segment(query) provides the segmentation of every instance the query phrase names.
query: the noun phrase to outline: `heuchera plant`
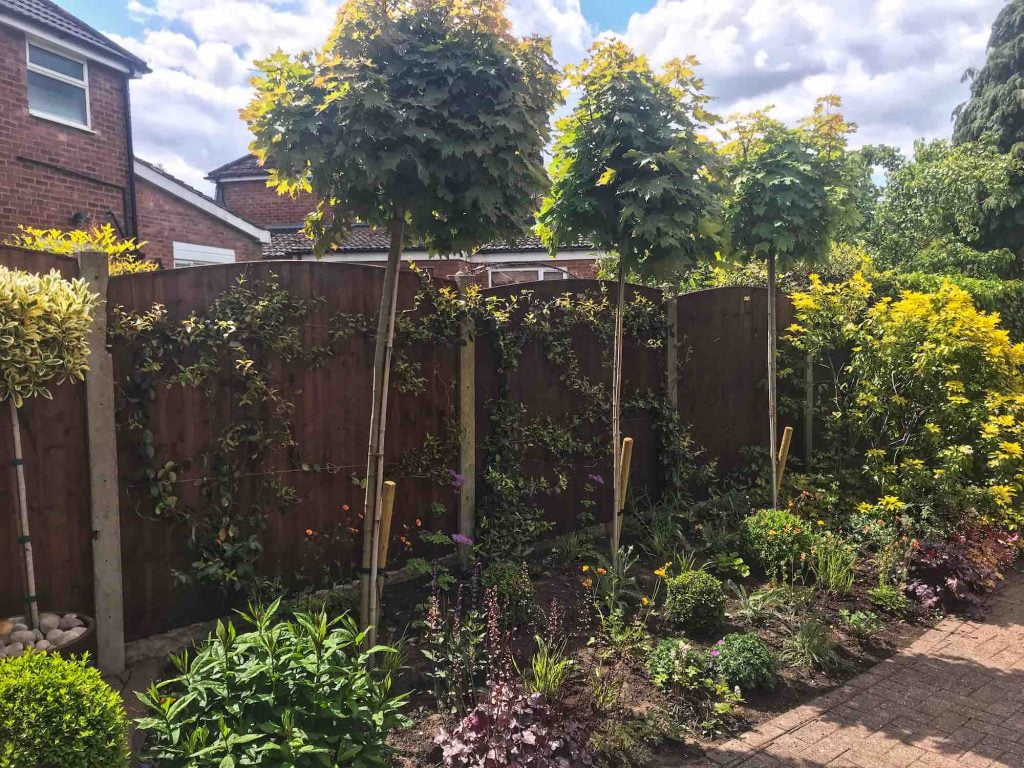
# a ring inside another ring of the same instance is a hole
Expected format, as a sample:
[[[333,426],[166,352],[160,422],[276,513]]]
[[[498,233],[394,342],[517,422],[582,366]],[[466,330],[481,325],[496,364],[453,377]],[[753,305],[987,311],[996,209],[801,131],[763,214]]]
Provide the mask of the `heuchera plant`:
[[[906,590],[926,608],[943,607],[975,606],[980,602],[978,595],[993,588],[1002,577],[1001,570],[1012,562],[1018,549],[1019,535],[1007,535],[994,526],[975,526],[944,540],[925,540],[915,551],[907,569],[911,579]]]

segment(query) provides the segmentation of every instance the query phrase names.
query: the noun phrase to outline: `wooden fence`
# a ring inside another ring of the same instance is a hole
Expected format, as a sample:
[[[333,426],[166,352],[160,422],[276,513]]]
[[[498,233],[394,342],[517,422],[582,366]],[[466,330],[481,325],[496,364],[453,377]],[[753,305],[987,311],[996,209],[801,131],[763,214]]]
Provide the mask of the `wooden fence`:
[[[364,476],[371,387],[372,336],[357,333],[337,344],[334,354],[318,367],[274,363],[273,384],[294,408],[290,418],[303,463],[333,467],[331,471],[307,472],[297,468],[294,454],[276,457],[266,471],[283,473],[295,488],[299,501],[286,512],[269,516],[261,567],[266,574],[284,577],[322,565],[306,531],[344,530],[362,505],[362,491],[352,480]],[[678,407],[684,421],[692,424],[694,437],[728,465],[737,462],[741,446],[764,442],[767,430],[764,400],[766,301],[763,290],[731,288],[684,295],[669,304],[678,347]],[[92,569],[87,440],[83,384],[56,386],[53,400],[37,400],[24,406],[26,464],[41,605],[89,611],[92,605]],[[293,296],[323,302],[303,330],[306,344],[324,343],[328,318],[340,312],[376,315],[384,271],[376,267],[310,262],[265,262],[186,269],[111,278],[107,305],[141,313],[160,303],[175,320],[207,307],[242,276],[251,286],[272,277]],[[187,527],[153,517],[137,437],[120,425],[117,438],[126,639],[136,639],[217,614],[223,607],[213,593],[175,582],[174,569],[188,569]],[[460,351],[458,344],[417,344],[408,352],[426,383],[417,394],[394,392],[388,415],[387,461],[391,466],[429,438],[447,435],[459,413]],[[190,389],[160,388],[149,408],[158,457],[195,456],[230,416],[230,404],[212,405]],[[536,417],[556,417],[574,409],[578,395],[560,385],[559,361],[529,347],[507,380],[513,396]],[[459,491],[427,477],[404,477],[399,483],[393,532],[415,531],[419,524],[446,532],[458,531]],[[475,422],[462,434],[475,436],[478,463],[490,428],[487,405],[496,395],[499,384],[494,347],[483,334],[472,347],[472,374],[463,362],[462,375],[475,397]],[[663,394],[672,378],[666,370],[667,350],[630,345],[624,359],[624,397],[650,389]],[[14,516],[8,513],[0,525],[0,614],[20,611],[22,590]],[[572,478],[566,491],[542,505],[559,534],[572,529],[582,501],[587,474],[610,478],[610,461],[599,460]],[[637,440],[632,483],[653,484],[659,454],[649,417],[636,415],[624,427]],[[542,299],[600,289],[597,281],[563,281],[487,289],[484,295],[503,297],[527,291]],[[590,330],[573,331],[573,348],[585,374],[596,379],[607,375],[605,346]],[[0,264],[37,271],[57,268],[68,278],[78,273],[75,260],[0,248]],[[112,347],[115,383],[133,375],[133,348],[118,337]],[[413,274],[402,273],[399,309],[411,311],[419,282]],[[334,544],[336,556],[356,562],[360,537],[353,534],[350,543]],[[179,482],[186,498],[203,466],[184,466]],[[0,496],[6,509],[12,509],[11,477],[0,475]],[[610,508],[610,482],[599,500],[598,519],[607,519]],[[9,424],[0,410],[1,450],[9,450]],[[529,471],[543,472],[543,452],[525,458]],[[659,292],[633,286],[632,291],[660,303]],[[426,554],[415,541],[407,554]],[[788,304],[779,323],[788,322]]]

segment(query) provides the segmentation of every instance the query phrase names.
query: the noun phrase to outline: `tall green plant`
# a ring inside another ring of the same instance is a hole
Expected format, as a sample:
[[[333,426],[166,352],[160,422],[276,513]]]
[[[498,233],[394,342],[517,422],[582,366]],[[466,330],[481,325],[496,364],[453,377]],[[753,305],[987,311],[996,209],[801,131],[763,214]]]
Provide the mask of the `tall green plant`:
[[[694,72],[695,58],[669,61],[663,74],[655,75],[645,57],[637,55],[622,41],[603,41],[594,45],[584,63],[567,71],[567,82],[581,94],[576,109],[559,123],[552,165],[552,189],[538,216],[538,231],[552,254],[563,244],[587,238],[595,247],[618,252],[617,295],[613,352],[612,421],[613,511],[611,554],[617,558],[619,547],[621,496],[619,477],[622,345],[626,274],[667,273],[713,257],[719,242],[717,189],[708,170],[713,160],[699,134],[700,126],[714,119],[704,108],[708,99],[702,92],[703,84]]]
[[[377,328],[364,518],[362,619],[368,625],[376,620],[376,577],[388,382],[394,332],[399,266],[404,242],[413,238],[434,253],[468,252],[498,237],[515,241],[546,182],[542,153],[548,138],[548,120],[559,94],[548,39],[513,37],[502,0],[346,0],[324,49],[291,57],[280,52],[259,63],[255,98],[243,114],[255,136],[251,149],[271,171],[270,183],[282,193],[310,190],[321,202],[305,224],[320,255],[345,236],[354,220],[389,229],[391,239]]]

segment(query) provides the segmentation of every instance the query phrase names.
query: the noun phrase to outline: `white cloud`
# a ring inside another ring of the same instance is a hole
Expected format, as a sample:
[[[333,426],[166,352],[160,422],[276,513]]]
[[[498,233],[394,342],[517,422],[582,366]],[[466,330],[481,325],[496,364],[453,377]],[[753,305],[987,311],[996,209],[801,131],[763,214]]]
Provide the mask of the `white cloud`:
[[[657,64],[688,53],[697,54],[717,110],[724,113],[775,104],[777,117],[792,120],[807,113],[817,96],[831,91],[844,96],[847,117],[859,123],[858,141],[896,143],[907,149],[916,137],[949,135],[951,109],[967,95],[958,78],[966,66],[982,64],[989,28],[1004,0],[656,0],[647,11],[633,14],[622,37]],[[291,52],[320,45],[332,25],[339,0],[128,0],[127,9],[143,30],[134,37],[111,36],[149,62],[153,72],[131,84],[137,152],[198,187],[209,189],[202,177],[211,169],[244,153],[250,138],[237,113],[249,100],[252,62],[280,47]],[[586,21],[579,0],[509,0],[509,15],[517,34],[550,34],[560,63],[578,62],[599,32]]]

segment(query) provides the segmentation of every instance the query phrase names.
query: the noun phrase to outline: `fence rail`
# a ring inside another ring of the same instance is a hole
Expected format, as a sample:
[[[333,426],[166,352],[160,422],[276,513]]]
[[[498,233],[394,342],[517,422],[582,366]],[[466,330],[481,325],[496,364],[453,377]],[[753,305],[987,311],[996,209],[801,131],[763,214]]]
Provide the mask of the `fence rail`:
[[[261,566],[266,575],[288,577],[322,567],[325,551],[342,561],[357,562],[360,535],[318,547],[305,532],[344,529],[362,505],[362,490],[353,482],[365,473],[372,367],[372,335],[354,334],[335,345],[334,353],[317,366],[274,362],[272,383],[293,407],[290,418],[303,465],[331,465],[332,471],[302,471],[295,454],[282,451],[264,469],[284,474],[297,491],[297,504],[268,518]],[[672,301],[679,352],[632,344],[625,350],[624,397],[649,390],[666,394],[666,360],[677,359],[678,409],[696,439],[726,466],[737,464],[741,446],[765,442],[767,429],[765,399],[766,291],[731,287],[687,295]],[[93,603],[88,440],[83,384],[56,386],[53,400],[35,400],[24,407],[26,464],[41,605],[91,611]],[[378,267],[312,262],[264,262],[193,268],[111,278],[107,308],[143,313],[158,303],[177,321],[208,307],[241,277],[251,286],[273,278],[294,297],[321,302],[303,330],[305,344],[324,344],[330,319],[340,313],[376,315],[384,272]],[[183,523],[154,518],[146,484],[139,481],[146,464],[135,435],[121,423],[117,437],[125,628],[127,639],[135,639],[211,616],[223,609],[215,593],[176,582],[173,571],[189,569],[188,530]],[[423,446],[428,437],[448,435],[459,418],[459,344],[416,343],[408,353],[424,382],[418,393],[393,391],[388,417],[387,461],[393,468],[400,457]],[[577,407],[579,395],[561,384],[560,361],[537,346],[524,349],[516,370],[500,372],[493,341],[481,331],[474,344],[475,423],[464,435],[475,433],[477,478],[485,468],[482,447],[492,431],[489,407],[503,385],[535,417],[557,417]],[[158,457],[196,457],[231,416],[230,400],[210,402],[192,389],[175,386],[160,388],[148,409]],[[405,477],[399,482],[392,530],[397,534],[423,526],[454,533],[459,527],[459,490],[426,477]],[[539,502],[558,533],[572,530],[584,500],[587,474],[610,478],[608,459],[580,468],[563,493]],[[0,526],[0,616],[20,611],[22,590],[13,514],[7,514]],[[632,487],[655,484],[659,454],[649,416],[635,415],[625,430],[636,439]],[[485,289],[485,298],[529,294],[541,300],[601,290],[598,281],[574,280]],[[586,328],[572,333],[572,348],[584,374],[596,380],[608,376],[606,342]],[[36,271],[56,269],[69,278],[79,274],[76,260],[0,247],[1,265]],[[124,382],[134,374],[135,349],[121,337],[111,337],[115,382]],[[414,274],[402,273],[398,309],[412,312],[419,281]],[[12,510],[11,477],[0,475],[0,499]],[[609,482],[596,510],[598,519],[608,519],[611,505]],[[544,472],[543,450],[524,457],[530,471]],[[660,304],[663,296],[653,289],[631,287],[632,294]],[[192,463],[180,473],[185,481],[201,476],[205,467]],[[185,502],[198,491],[188,482],[180,483]],[[781,308],[780,324],[788,322],[789,304]],[[601,439],[599,432],[582,430],[580,437]],[[4,436],[0,451],[11,450]],[[434,282],[455,291],[454,283]]]

